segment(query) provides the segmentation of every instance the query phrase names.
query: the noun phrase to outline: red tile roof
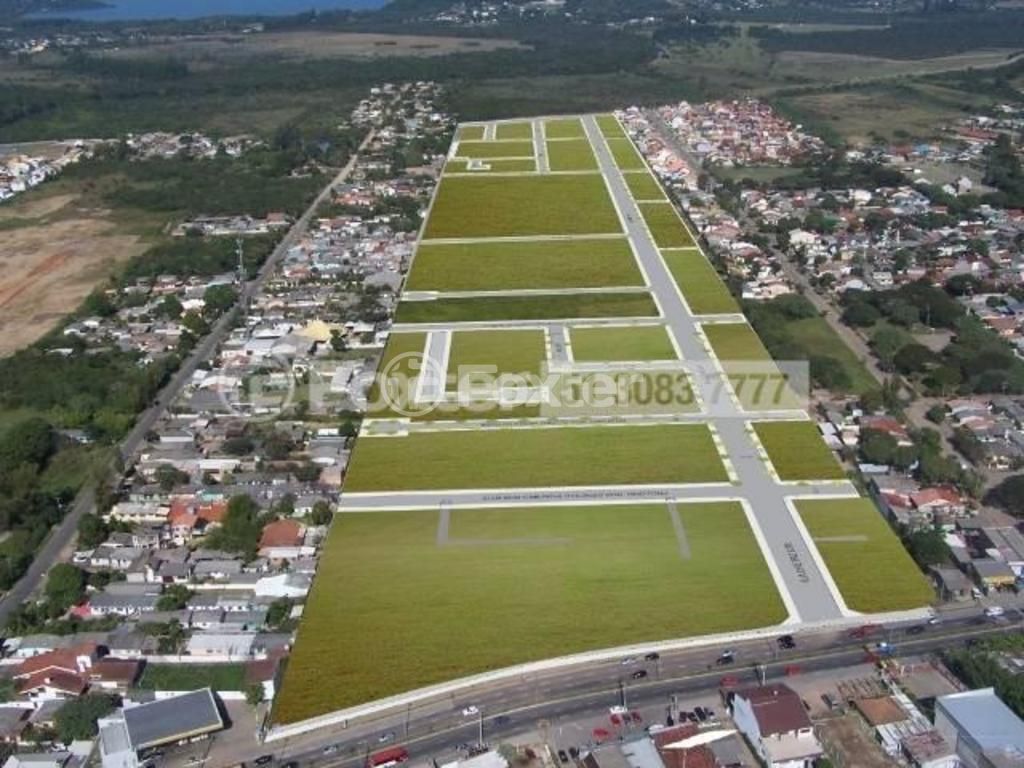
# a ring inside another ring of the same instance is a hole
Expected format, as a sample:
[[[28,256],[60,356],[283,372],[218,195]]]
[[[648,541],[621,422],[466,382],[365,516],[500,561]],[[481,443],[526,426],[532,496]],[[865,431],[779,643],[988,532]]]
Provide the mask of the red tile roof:
[[[260,542],[260,547],[277,547],[298,546],[303,542],[303,527],[295,520],[278,520],[268,524],[264,527]]]
[[[13,675],[16,679],[36,675],[37,673],[63,671],[74,674],[79,673],[77,658],[85,655],[95,661],[98,656],[98,645],[92,641],[61,649],[57,649],[31,657],[22,662]]]

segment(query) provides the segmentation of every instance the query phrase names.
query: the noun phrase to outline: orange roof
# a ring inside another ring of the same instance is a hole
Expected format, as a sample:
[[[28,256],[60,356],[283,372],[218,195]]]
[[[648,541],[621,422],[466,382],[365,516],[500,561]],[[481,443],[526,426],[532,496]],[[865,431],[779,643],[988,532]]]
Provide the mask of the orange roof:
[[[88,656],[94,659],[98,656],[98,645],[94,642],[87,642],[61,649],[57,649],[28,658],[18,668],[14,675],[15,678],[29,677],[38,673],[56,670],[63,670],[73,674],[78,672],[77,657]]]
[[[221,500],[198,505],[197,512],[200,518],[209,523],[221,523],[228,507],[227,501]]]
[[[293,520],[278,520],[268,524],[264,527],[260,542],[260,547],[272,547],[297,546],[303,542],[303,530],[301,525]]]
[[[954,489],[947,487],[934,487],[930,488],[926,488],[917,493],[911,495],[911,500],[915,507],[919,507],[939,503],[944,504],[957,505],[962,503],[962,497]]]
[[[41,687],[46,686],[74,695],[81,695],[88,688],[88,684],[84,677],[78,674],[61,671],[54,672],[40,672],[32,675],[19,684],[18,688],[19,694],[24,694]]]

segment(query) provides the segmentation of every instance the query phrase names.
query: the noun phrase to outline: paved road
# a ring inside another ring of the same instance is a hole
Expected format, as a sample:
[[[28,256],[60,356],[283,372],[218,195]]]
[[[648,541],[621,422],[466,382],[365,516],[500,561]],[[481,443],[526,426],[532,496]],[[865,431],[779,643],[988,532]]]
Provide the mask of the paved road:
[[[662,652],[656,661],[645,660],[639,652],[634,663],[625,665],[622,658],[520,677],[499,685],[491,684],[460,696],[448,696],[406,708],[396,708],[375,717],[317,731],[263,746],[255,744],[244,752],[232,755],[233,761],[249,761],[261,754],[272,753],[279,761],[292,760],[323,767],[363,764],[367,753],[397,742],[408,748],[414,759],[453,754],[456,743],[476,743],[479,725],[477,718],[464,718],[460,711],[470,703],[481,711],[484,721],[484,739],[493,744],[512,734],[536,728],[537,722],[598,715],[619,702],[623,691],[634,709],[666,702],[670,694],[691,694],[716,690],[722,676],[734,676],[741,682],[755,682],[757,664],[765,664],[768,678],[782,677],[790,666],[797,665],[804,671],[835,669],[859,663],[864,659],[863,641],[846,632],[826,631],[796,634],[797,649],[781,650],[772,638],[734,644],[735,664],[720,667],[716,662],[723,648],[696,648]],[[873,640],[888,639],[902,654],[934,653],[977,636],[1020,630],[1020,611],[1014,611],[1014,620],[996,624],[980,618],[978,605],[952,608],[938,627],[923,626],[921,634],[908,634],[908,625],[881,630]],[[649,674],[645,679],[634,681],[631,674],[641,668]],[[328,744],[337,748],[328,755],[322,753]],[[184,764],[184,757],[178,763],[171,759],[169,768]]]
[[[118,447],[119,457],[126,467],[133,462],[139,449],[170,403],[177,397],[202,362],[210,359],[218,347],[227,337],[233,327],[235,311],[226,311],[213,325],[210,332],[201,340],[158,394],[153,404],[139,415],[134,426]],[[53,530],[40,548],[25,574],[0,600],[0,626],[4,623],[15,608],[35,593],[41,586],[50,566],[66,557],[82,516],[93,510],[95,501],[93,488],[87,485],[81,489],[64,518]],[[262,266],[255,278],[249,281],[240,292],[236,307],[243,307],[256,295],[290,248],[296,244],[305,231],[315,212],[335,185],[345,180],[354,166],[358,154],[372,139],[375,134],[371,131],[346,165],[323,189],[286,234]]]
[[[792,620],[817,621],[840,618],[842,611],[794,520],[786,503],[786,497],[794,495],[794,488],[776,482],[759,456],[745,425],[748,416],[737,410],[730,399],[720,397],[719,389],[710,378],[697,376],[694,380],[705,404],[714,404],[717,417],[714,422],[726,454],[730,459],[738,477],[741,496],[754,501],[750,506],[773,565],[777,579],[781,578],[781,591],[788,592]],[[655,297],[680,346],[684,359],[691,363],[709,364],[713,362],[697,331],[697,324],[680,297],[673,279],[659,253],[636,205],[594,119],[587,116],[584,124],[617,207],[625,219],[625,225]]]

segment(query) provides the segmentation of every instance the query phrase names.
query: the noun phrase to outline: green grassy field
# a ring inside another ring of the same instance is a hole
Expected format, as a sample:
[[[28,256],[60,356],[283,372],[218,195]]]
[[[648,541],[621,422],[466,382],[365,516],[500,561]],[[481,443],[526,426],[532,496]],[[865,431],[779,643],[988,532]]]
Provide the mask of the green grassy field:
[[[570,338],[574,359],[578,362],[623,362],[669,360],[677,360],[677,355],[669,337],[667,328],[663,326],[642,326],[638,327],[584,327],[571,329]]]
[[[714,268],[707,259],[698,249],[689,250],[662,250],[661,255],[692,312],[696,314],[737,313],[741,310]]]
[[[477,331],[456,331],[452,333],[448,369],[449,374],[457,374],[460,367],[495,366],[498,374],[507,373],[517,374],[527,373],[536,375],[540,373],[542,364],[546,359],[544,331],[539,330],[481,330]]]
[[[484,136],[484,126],[480,125],[464,125],[457,128],[456,139],[459,141],[476,141],[483,140]]]
[[[179,691],[191,691],[210,686],[217,691],[245,691],[247,686],[245,678],[245,664],[155,664],[147,663],[138,684],[139,688],[146,690]]]
[[[846,371],[850,384],[846,391],[855,394],[859,394],[878,389],[879,384],[852,350],[836,333],[824,318],[817,316],[792,321],[786,324],[785,329],[787,333],[800,348],[807,353],[808,357],[815,352],[825,353],[836,361]]]
[[[600,174],[503,177],[499,178],[443,177],[439,185],[425,233],[425,238],[480,238],[510,236],[595,234],[620,233],[622,227]]]
[[[550,171],[583,171],[598,170],[597,161],[588,139],[550,141],[546,143]]]
[[[785,611],[740,505],[726,502],[676,506],[690,547],[690,558],[683,559],[668,511],[664,504],[453,509],[447,546],[439,546],[437,510],[337,515],[331,530],[275,708],[275,722],[290,722],[435,683],[524,662],[614,646],[774,625],[785,619]]]
[[[795,506],[828,568],[848,607],[857,611],[872,613],[904,610],[926,606],[935,600],[933,590],[873,503],[865,498],[843,499],[809,499],[796,501]]]
[[[647,200],[667,200],[661,186],[649,171],[624,172],[623,177],[634,199],[638,201]]]
[[[535,159],[530,158],[513,158],[509,159],[486,160],[486,169],[477,168],[469,169],[467,160],[457,159],[448,160],[445,166],[445,173],[468,173],[479,174],[502,173],[533,172],[537,171]]]
[[[462,158],[473,159],[506,158],[532,158],[534,154],[534,146],[532,141],[500,141],[496,142],[486,141],[475,142],[471,141],[460,141],[457,148],[457,156]]]
[[[784,481],[800,481],[845,479],[845,472],[823,440],[814,421],[769,421],[752,423],[754,429],[780,479]]]
[[[404,301],[400,303],[396,315],[396,322],[403,323],[460,322],[479,321],[571,319],[615,317],[657,317],[657,309],[650,295],[646,293],[589,293],[583,294],[450,298],[427,301]]]
[[[656,244],[660,248],[692,247],[695,245],[673,204],[667,202],[663,203],[638,203],[638,206]]]
[[[403,415],[394,411],[393,405],[404,406],[408,401],[415,377],[420,373],[415,367],[420,364],[426,343],[427,334],[418,332],[404,333],[390,334],[378,370],[378,374],[387,375],[387,392],[382,391],[379,379],[375,381],[369,392],[367,418],[392,418]]]
[[[622,171],[646,171],[647,169],[645,162],[638,152],[630,139],[626,138],[605,138],[617,167]]]
[[[553,119],[544,121],[544,128],[545,136],[550,139],[566,139],[585,138],[586,135],[581,121],[577,118],[566,118],[564,119]]]
[[[599,485],[630,485],[652,483],[728,482],[728,477],[706,424],[675,424],[651,426],[521,429],[496,432],[451,432],[413,433],[401,438],[361,438],[356,444],[344,487],[349,492]]]
[[[602,115],[597,115],[595,119],[602,134],[607,138],[625,138],[626,134],[617,119],[612,114],[604,114]]]
[[[526,121],[516,121],[518,122],[498,123],[496,127],[496,138],[500,140],[532,139],[533,135],[531,122]]]
[[[738,322],[736,323],[712,323],[703,325],[702,329],[710,344],[716,357],[721,361],[737,360],[742,361],[752,361],[771,360],[770,356],[760,339],[747,322]]]
[[[468,244],[438,244],[424,243],[418,248],[406,286],[407,291],[471,291],[556,288],[577,288],[643,285],[643,278],[626,239],[583,239],[567,241],[503,242],[484,242]]]

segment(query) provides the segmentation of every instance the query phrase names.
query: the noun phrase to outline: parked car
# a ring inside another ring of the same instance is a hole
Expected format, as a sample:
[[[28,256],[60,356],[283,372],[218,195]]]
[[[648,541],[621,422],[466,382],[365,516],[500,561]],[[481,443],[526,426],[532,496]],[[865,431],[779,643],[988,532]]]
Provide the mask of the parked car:
[[[796,647],[796,642],[792,635],[784,635],[777,638],[777,643],[780,648],[785,649],[792,649]]]
[[[274,761],[274,757],[270,754],[265,754],[256,758],[254,761],[255,764],[261,766],[266,765]]]

